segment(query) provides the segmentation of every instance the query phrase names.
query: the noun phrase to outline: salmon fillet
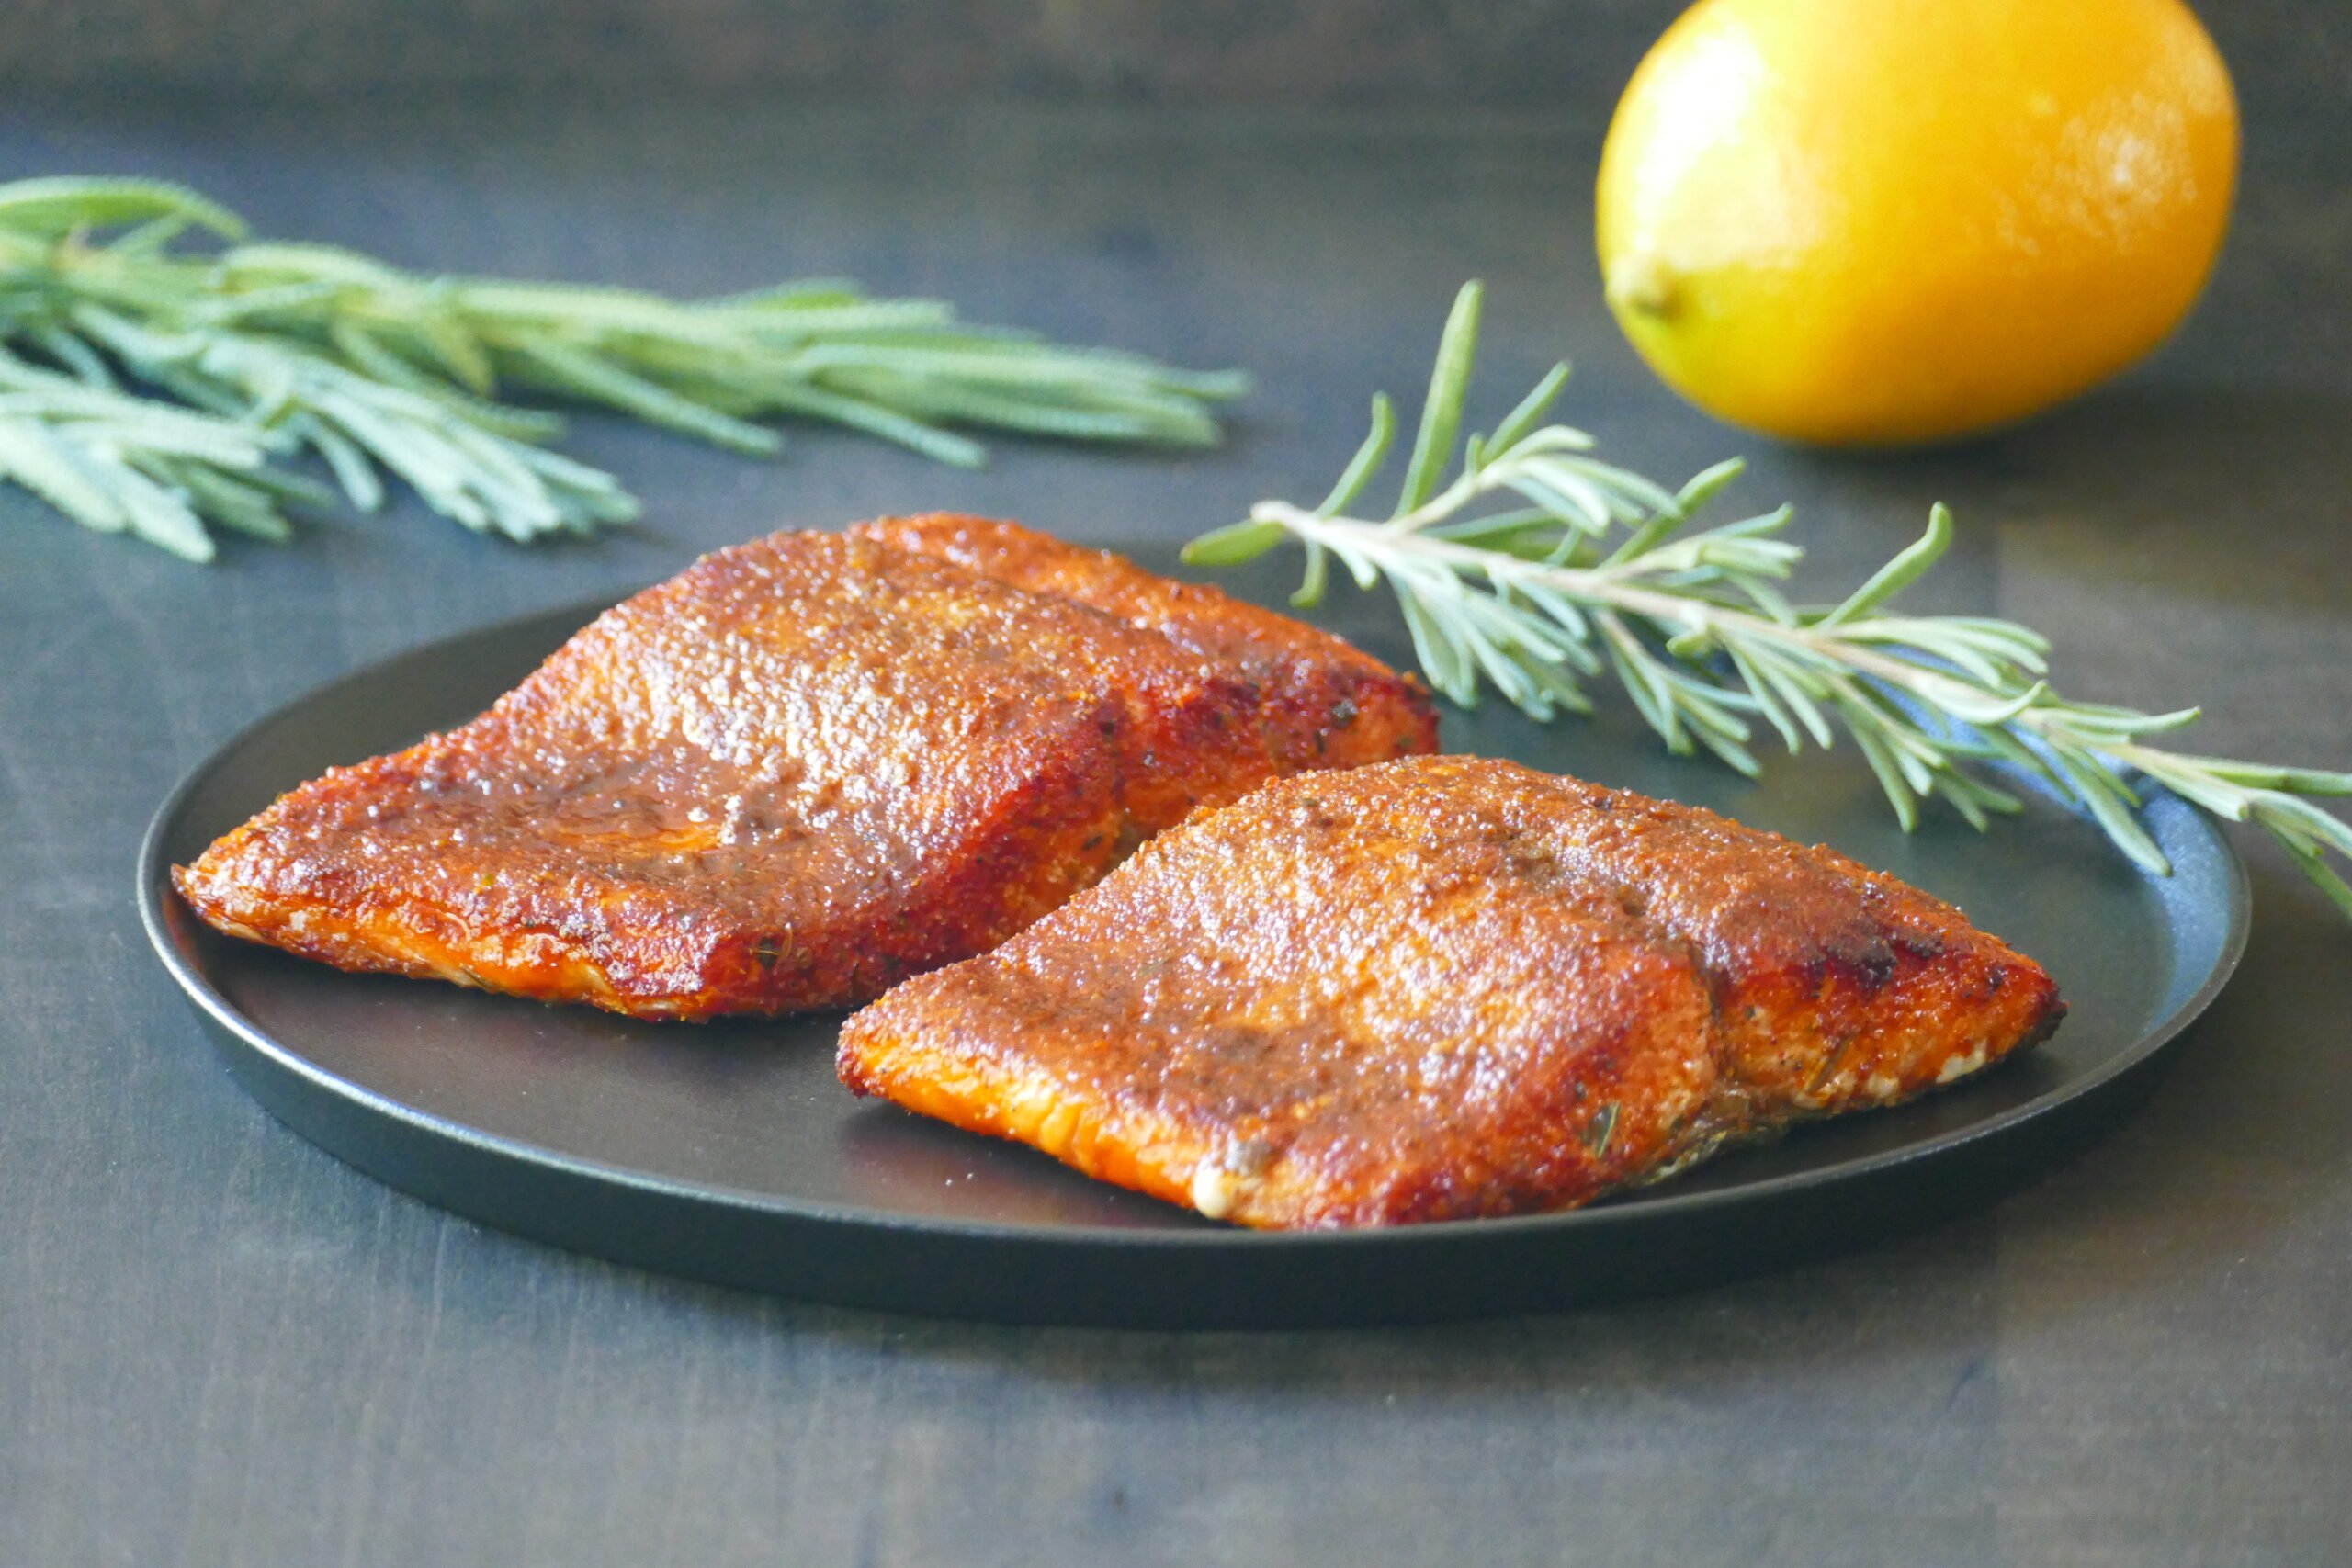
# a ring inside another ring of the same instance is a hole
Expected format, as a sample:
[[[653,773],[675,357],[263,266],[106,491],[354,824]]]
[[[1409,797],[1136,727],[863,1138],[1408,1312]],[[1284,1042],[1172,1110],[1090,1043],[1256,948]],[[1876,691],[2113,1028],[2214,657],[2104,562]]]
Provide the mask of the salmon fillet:
[[[1295,645],[1297,659],[1345,664],[1372,723],[1296,713],[1261,690],[1245,662],[1041,583],[1034,590],[868,537],[789,532],[716,553],[605,614],[471,724],[301,785],[173,874],[188,904],[217,929],[347,968],[435,977],[551,1001],[582,1000],[637,1017],[688,1019],[856,1004],[911,974],[988,949],[1099,877],[1146,837],[1306,761],[1339,767],[1434,746],[1434,713],[1419,687],[1318,632]],[[1129,582],[1150,575],[1106,556],[1093,569]],[[1204,606],[1205,624],[1242,607]]]
[[[1432,712],[1418,682],[1326,631],[1227,595],[1213,586],[1168,580],[1108,551],[1082,548],[1014,524],[955,514],[883,518],[854,526],[852,533],[945,560],[1023,589],[1070,598],[1170,639],[1181,648],[1240,675],[1258,694],[1261,732],[1283,773],[1347,765],[1434,750]]]
[[[1894,1103],[1969,1074],[2052,1031],[2064,1009],[2044,971],[1938,900],[1825,848],[1806,848],[1705,811],[1482,759],[1438,756],[1280,781],[1161,836],[1104,881],[991,953],[908,982],[847,1021],[838,1064],[846,1085],[965,1128],[1029,1143],[1081,1171],[1247,1226],[1325,1228],[1564,1209],[1690,1165],[1727,1142],[1813,1117]]]

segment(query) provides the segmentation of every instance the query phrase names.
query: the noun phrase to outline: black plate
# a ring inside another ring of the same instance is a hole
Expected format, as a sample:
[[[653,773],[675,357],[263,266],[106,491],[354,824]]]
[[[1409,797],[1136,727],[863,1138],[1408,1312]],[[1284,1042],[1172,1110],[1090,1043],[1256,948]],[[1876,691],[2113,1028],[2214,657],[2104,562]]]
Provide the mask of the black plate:
[[[2170,879],[2139,874],[2086,823],[2042,801],[1984,838],[1945,820],[1905,838],[1851,752],[1776,761],[1760,784],[1670,756],[1624,715],[1539,728],[1504,708],[1446,716],[1448,749],[1493,754],[1715,807],[1808,841],[1823,840],[1951,900],[2052,970],[2075,1009],[2051,1044],[1927,1101],[1806,1129],[1642,1192],[1567,1214],[1329,1235],[1245,1234],[1080,1177],[1029,1150],[962,1134],[848,1095],[831,1067],[839,1014],[772,1023],[654,1025],[396,978],[349,976],[211,933],[169,891],[165,871],[300,781],[470,717],[594,615],[594,604],[548,612],[417,649],[326,685],[238,736],[187,777],[160,808],[141,853],[138,899],[153,944],[244,1087],[289,1126],[345,1160],[424,1199],[510,1230],[630,1263],[797,1297],[945,1315],[1125,1325],[1340,1325],[1532,1311],[1714,1281],[1912,1229],[2018,1185],[2126,1110],[2166,1044],[2217,993],[2241,952],[2249,904],[2243,868],[2214,827],[2174,800],[2155,802],[2144,821],[2177,867]],[[1364,598],[1339,606],[1342,629],[1394,658],[1387,607]],[[1283,584],[1262,573],[1238,585],[1271,604]],[[1146,546],[1130,553],[1164,570],[1169,552]]]

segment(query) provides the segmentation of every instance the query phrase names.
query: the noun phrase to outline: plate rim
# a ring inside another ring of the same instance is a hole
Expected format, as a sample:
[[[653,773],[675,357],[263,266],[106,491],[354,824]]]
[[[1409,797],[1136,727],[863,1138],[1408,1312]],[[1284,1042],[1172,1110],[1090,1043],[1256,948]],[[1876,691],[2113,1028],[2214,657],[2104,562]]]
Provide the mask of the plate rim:
[[[1474,1232],[1481,1237],[1568,1235],[1799,1197],[1810,1190],[1839,1187],[1951,1155],[1972,1144],[2005,1138],[2148,1066],[2210,1007],[2240,965],[2251,926],[2251,886],[2245,860],[2223,829],[2187,803],[2158,795],[2143,809],[2173,819],[2157,825],[2160,843],[2183,831],[2199,835],[2226,868],[2225,925],[2212,967],[2196,987],[2134,1043],[2075,1078],[1967,1126],[1829,1165],[1693,1192],[1649,1194],[1605,1206],[1402,1226],[1340,1230],[1259,1231],[1229,1226],[1178,1229],[1027,1223],[935,1216],[801,1199],[634,1168],[477,1127],[410,1104],[335,1073],[275,1038],[232,1003],[180,949],[166,922],[171,891],[164,847],[188,802],[220,769],[292,711],[323,701],[340,687],[380,677],[387,668],[469,641],[499,637],[540,622],[582,627],[627,595],[602,594],[481,622],[382,654],[295,694],[234,730],[180,774],[150,818],[137,856],[137,905],[151,948],[187,1000],[225,1037],[319,1092],[419,1133],[531,1168],[542,1175],[614,1185],[658,1199],[725,1206],[748,1215],[852,1229],[1051,1248],[1138,1248],[1179,1254],[1203,1251],[1293,1249],[1340,1252],[1408,1247]],[[340,1152],[299,1124],[293,1130],[340,1157]]]

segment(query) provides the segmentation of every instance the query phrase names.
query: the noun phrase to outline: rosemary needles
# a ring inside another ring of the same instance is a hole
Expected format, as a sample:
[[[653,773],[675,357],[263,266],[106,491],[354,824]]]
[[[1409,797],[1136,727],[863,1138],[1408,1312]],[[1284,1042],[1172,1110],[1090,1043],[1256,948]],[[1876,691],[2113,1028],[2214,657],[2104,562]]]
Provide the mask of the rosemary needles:
[[[1738,472],[1737,463],[1718,464],[1674,491],[1593,457],[1588,434],[1544,421],[1568,373],[1557,366],[1490,434],[1458,437],[1477,336],[1481,288],[1462,289],[1447,324],[1397,503],[1385,519],[1350,515],[1385,462],[1397,428],[1388,399],[1374,398],[1371,433],[1330,493],[1314,509],[1262,501],[1244,521],[1192,541],[1184,558],[1209,566],[1246,562],[1289,538],[1306,550],[1299,607],[1318,604],[1335,559],[1366,590],[1385,581],[1400,605],[1421,668],[1437,690],[1467,706],[1489,685],[1538,720],[1588,708],[1587,682],[1612,678],[1673,751],[1706,750],[1745,773],[1759,769],[1750,743],[1769,732],[1792,750],[1850,736],[1907,829],[1926,801],[1940,799],[1979,829],[2020,803],[1984,771],[1992,763],[2039,779],[2087,811],[2120,850],[2152,872],[2169,872],[2164,854],[2134,817],[2143,786],[2159,784],[2216,817],[2258,824],[2350,918],[2352,889],[2326,857],[2352,855],[2352,829],[2307,797],[2352,795],[2352,775],[2183,753],[2150,742],[2193,724],[2198,709],[2154,714],[2063,698],[2048,680],[2046,640],[2019,624],[1988,617],[1902,615],[1894,603],[1943,555],[1953,535],[1951,515],[1938,505],[1925,535],[1834,606],[1795,607],[1780,592],[1804,554],[1786,536],[1789,508],[1694,530],[1693,520]]]
[[[210,559],[214,525],[273,539],[288,536],[288,508],[331,504],[333,492],[286,464],[313,453],[352,505],[380,505],[386,475],[410,486],[431,509],[469,527],[525,541],[634,518],[639,503],[613,476],[547,449],[563,432],[560,417],[509,397],[601,406],[733,450],[761,456],[778,449],[774,417],[829,421],[959,467],[978,465],[985,450],[960,427],[1091,442],[1207,446],[1219,438],[1214,405],[1246,389],[1241,375],[1177,370],[1139,355],[1049,344],[1015,332],[960,323],[944,302],[869,299],[847,285],[816,281],[723,299],[681,301],[634,290],[413,275],[353,252],[316,245],[247,243],[241,220],[198,194],[158,182],[42,178],[0,186],[0,474],[89,527],[135,536],[192,559]]]

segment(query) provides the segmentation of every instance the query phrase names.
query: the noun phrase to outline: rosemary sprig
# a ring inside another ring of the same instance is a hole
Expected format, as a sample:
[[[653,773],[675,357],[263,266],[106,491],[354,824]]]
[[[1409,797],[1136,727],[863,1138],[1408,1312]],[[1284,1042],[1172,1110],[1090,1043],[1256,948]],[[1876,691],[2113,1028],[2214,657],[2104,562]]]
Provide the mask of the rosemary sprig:
[[[1400,604],[1420,666],[1438,691],[1468,706],[1488,684],[1538,720],[1589,708],[1585,682],[1612,676],[1672,751],[1707,750],[1746,774],[1759,770],[1749,743],[1764,726],[1795,751],[1808,739],[1826,748],[1840,728],[1854,740],[1907,830],[1926,800],[1940,798],[1978,829],[2020,802],[1983,773],[1992,763],[2040,780],[2088,813],[2122,852],[2153,873],[2169,873],[2167,860],[2134,816],[2145,785],[2164,786],[2205,812],[2265,829],[2349,918],[2352,890],[2326,857],[2352,855],[2352,829],[2307,797],[2352,795],[2352,775],[2172,751],[2148,740],[2193,724],[2197,708],[2157,714],[2063,698],[2048,681],[2047,640],[2021,625],[1990,617],[1900,615],[1893,602],[1940,558],[1953,536],[1950,513],[1935,506],[1926,534],[1834,606],[1798,607],[1780,592],[1804,555],[1785,536],[1790,508],[1693,531],[1692,521],[1740,470],[1736,461],[1707,469],[1675,492],[1591,457],[1588,434],[1544,420],[1568,377],[1559,366],[1492,433],[1455,444],[1474,359],[1482,292],[1476,282],[1463,288],[1448,321],[1397,506],[1382,521],[1347,515],[1382,467],[1396,431],[1389,400],[1374,398],[1371,433],[1329,495],[1315,509],[1262,501],[1244,521],[1192,541],[1184,558],[1211,567],[1243,563],[1292,538],[1306,554],[1299,607],[1320,602],[1335,558],[1366,590],[1385,581]]]
[[[243,220],[194,191],[140,180],[36,179],[0,186],[0,471],[91,527],[131,533],[195,559],[210,558],[209,523],[281,538],[287,504],[321,505],[330,496],[279,466],[303,451],[318,455],[352,505],[379,506],[385,472],[410,485],[430,508],[468,526],[525,540],[632,519],[639,504],[613,476],[545,450],[564,430],[555,414],[499,400],[507,392],[602,406],[733,450],[764,456],[781,446],[770,417],[827,420],[956,466],[978,466],[985,450],[956,425],[1082,441],[1207,446],[1219,436],[1212,408],[1247,388],[1239,374],[1176,370],[1139,355],[1051,344],[1015,332],[960,323],[944,302],[871,299],[844,283],[801,283],[741,296],[683,302],[636,290],[414,275],[332,246],[246,243]]]
[[[283,510],[288,503],[320,504],[331,499],[321,487],[267,466],[284,442],[270,430],[178,410],[114,389],[47,372],[0,350],[0,476],[18,483],[96,530],[130,534],[182,555],[202,559],[211,549],[203,517],[255,536],[280,541],[291,534]]]

